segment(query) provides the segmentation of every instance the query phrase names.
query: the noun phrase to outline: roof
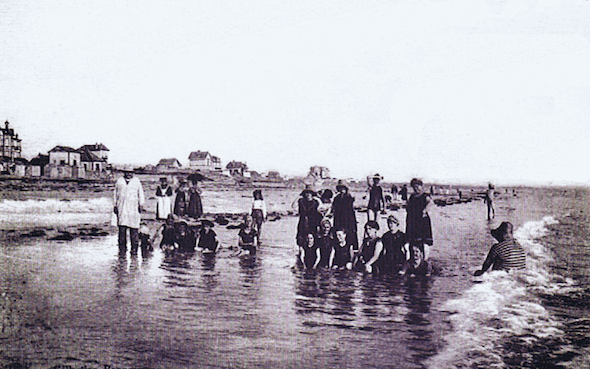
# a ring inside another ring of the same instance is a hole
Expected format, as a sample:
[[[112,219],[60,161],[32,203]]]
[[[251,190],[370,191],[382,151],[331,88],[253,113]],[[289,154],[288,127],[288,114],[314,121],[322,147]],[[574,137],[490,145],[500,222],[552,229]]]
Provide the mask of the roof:
[[[198,151],[194,152],[191,152],[189,156],[189,160],[202,160],[208,158],[206,157],[211,155],[210,154],[208,151]]]
[[[81,161],[84,162],[106,162],[106,160],[97,156],[96,154],[92,153],[88,147],[83,146],[82,148],[77,151],[80,152],[81,156]]]
[[[78,152],[78,151],[70,147],[64,146],[55,146],[54,148],[49,151],[50,152]]]
[[[157,165],[167,165],[167,166],[176,164],[177,162],[179,166],[180,164],[180,162],[175,158],[164,158],[166,159],[161,159]]]
[[[37,154],[39,155],[32,159],[31,158],[30,164],[33,165],[45,165],[49,163],[49,156],[47,155]]]
[[[244,163],[237,161],[232,161],[226,165],[226,168],[229,169],[236,169],[247,168],[247,165]]]
[[[78,149],[81,150],[87,148],[91,151],[110,151],[104,144],[100,143],[101,144],[98,143],[91,145],[84,145]]]

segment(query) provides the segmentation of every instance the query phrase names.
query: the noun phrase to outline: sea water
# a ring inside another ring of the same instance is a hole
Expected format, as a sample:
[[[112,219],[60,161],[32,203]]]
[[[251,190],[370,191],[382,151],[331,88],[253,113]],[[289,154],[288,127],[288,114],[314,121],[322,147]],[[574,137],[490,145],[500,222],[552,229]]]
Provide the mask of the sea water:
[[[517,368],[590,368],[589,273],[589,199],[587,189],[561,188],[524,188],[502,194],[496,203],[496,219],[487,222],[485,206],[481,201],[436,208],[431,213],[435,243],[430,259],[435,271],[431,277],[374,276],[356,272],[304,271],[295,268],[294,240],[298,218],[289,216],[263,225],[262,245],[255,257],[236,257],[227,247],[214,257],[198,254],[166,256],[157,249],[147,256],[118,255],[114,228],[109,236],[62,242],[39,238],[7,239],[0,250],[2,313],[0,363],[33,367],[109,367],[134,368],[245,367],[450,368]],[[19,223],[64,225],[108,222],[113,203],[106,199],[63,201],[48,200],[0,203],[0,223],[5,231],[17,227]],[[516,225],[515,235],[527,252],[527,270],[517,272],[490,272],[479,278],[473,277],[494,241],[488,231],[506,219]],[[251,202],[248,191],[204,192],[205,212],[246,212]],[[288,211],[297,192],[275,190],[265,192],[269,210]],[[218,226],[214,228],[224,246],[236,245],[237,231]],[[392,213],[404,223],[404,209]],[[367,215],[357,213],[361,226]],[[356,194],[358,204],[363,204],[362,194]],[[385,227],[385,217],[378,221]]]

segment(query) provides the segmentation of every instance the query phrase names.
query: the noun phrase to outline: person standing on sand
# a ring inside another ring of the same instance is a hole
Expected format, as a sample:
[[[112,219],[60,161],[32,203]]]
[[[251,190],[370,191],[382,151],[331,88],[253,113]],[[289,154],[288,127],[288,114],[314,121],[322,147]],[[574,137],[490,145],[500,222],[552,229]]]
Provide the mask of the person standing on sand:
[[[493,202],[495,194],[494,195],[495,190],[493,184],[489,183],[488,188],[485,195],[484,200],[487,206],[487,219],[491,221],[491,218],[495,217],[495,210],[493,204]]]
[[[130,167],[123,168],[123,176],[116,181],[114,195],[114,212],[117,216],[119,253],[124,254],[127,250],[127,231],[129,231],[131,243],[131,253],[137,253],[139,242],[140,213],[145,200],[142,185],[138,178],[134,177],[134,170]]]
[[[188,185],[186,180],[182,179],[177,190],[176,191],[176,195],[174,207],[174,214],[180,217],[183,217],[187,215],[190,196],[188,189]]]
[[[526,269],[526,255],[524,250],[520,244],[513,238],[513,225],[509,222],[502,222],[499,227],[490,231],[491,235],[499,242],[492,246],[483,264],[482,268],[474,273],[474,276],[480,276],[492,266],[492,270],[497,270]]]
[[[354,207],[354,197],[349,194],[349,190],[342,180],[339,180],[336,188],[337,194],[332,203],[333,224],[333,228],[345,230],[348,244],[352,244],[355,248],[358,248],[357,223]]]
[[[406,233],[410,246],[410,251],[412,250],[411,246],[418,246],[422,251],[424,255],[424,260],[428,259],[430,246],[432,246],[433,242],[431,223],[429,212],[433,205],[433,201],[429,195],[425,193],[422,179],[413,178],[410,184],[414,192],[407,201],[406,208],[407,213],[406,224]]]
[[[379,213],[380,212],[384,211],[385,202],[384,201],[382,188],[379,184],[381,177],[378,173],[373,176],[374,177],[367,177],[367,180],[369,188],[369,200],[367,208],[367,220],[369,221],[373,220],[376,221]],[[370,182],[371,178],[372,178],[372,185]]]
[[[172,187],[168,185],[167,177],[162,177],[156,191],[157,204],[156,205],[156,219],[161,220],[166,220],[169,214],[172,213],[172,200],[173,192]]]
[[[401,199],[403,201],[407,201],[407,197],[408,189],[406,184],[404,184],[400,191]]]
[[[188,217],[195,219],[200,219],[203,215],[203,209],[201,197],[201,190],[199,187],[199,181],[195,180],[190,180],[190,186],[188,190],[188,198],[189,196],[187,212]]]

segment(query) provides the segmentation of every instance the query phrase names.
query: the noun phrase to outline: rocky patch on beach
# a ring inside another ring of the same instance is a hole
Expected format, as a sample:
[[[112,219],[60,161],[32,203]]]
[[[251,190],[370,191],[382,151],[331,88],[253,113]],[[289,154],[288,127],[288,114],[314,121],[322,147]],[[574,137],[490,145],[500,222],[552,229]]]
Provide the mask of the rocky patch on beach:
[[[107,236],[114,233],[115,228],[106,223],[102,225],[87,225],[55,228],[51,227],[38,228],[22,230],[4,230],[0,231],[0,238],[6,240],[29,239],[37,239],[42,238],[51,241],[71,241],[78,238],[84,239]]]

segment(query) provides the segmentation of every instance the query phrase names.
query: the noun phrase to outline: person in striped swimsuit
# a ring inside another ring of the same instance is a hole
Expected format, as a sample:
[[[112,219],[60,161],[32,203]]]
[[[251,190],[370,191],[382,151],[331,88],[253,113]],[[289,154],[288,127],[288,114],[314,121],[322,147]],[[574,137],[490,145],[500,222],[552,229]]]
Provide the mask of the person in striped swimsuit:
[[[526,256],[524,250],[513,237],[513,225],[509,222],[502,222],[498,228],[491,230],[491,234],[499,243],[493,245],[490,250],[484,262],[481,270],[477,270],[474,274],[476,276],[480,276],[492,266],[492,270],[500,270],[523,269],[526,267]]]

